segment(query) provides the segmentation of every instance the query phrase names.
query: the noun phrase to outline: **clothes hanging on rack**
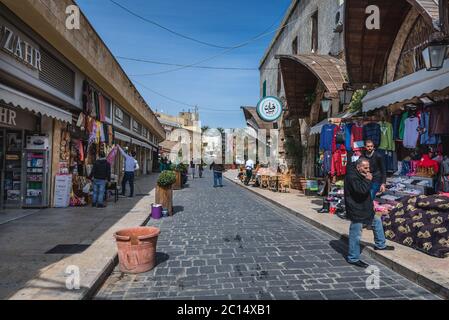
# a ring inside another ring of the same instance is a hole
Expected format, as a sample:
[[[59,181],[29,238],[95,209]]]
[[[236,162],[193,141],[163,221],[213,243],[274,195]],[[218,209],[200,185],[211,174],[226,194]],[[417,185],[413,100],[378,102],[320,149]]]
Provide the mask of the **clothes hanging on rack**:
[[[430,112],[429,125],[429,133],[433,135],[449,135],[449,107],[447,103],[439,103],[429,108]]]
[[[379,124],[380,132],[380,143],[378,147],[380,149],[391,151],[395,151],[395,144],[393,138],[393,127],[391,123],[385,121],[381,121]]]
[[[351,151],[352,151],[351,140],[351,131],[353,124],[351,123],[346,123],[345,126],[345,147],[348,152]]]
[[[359,124],[360,123],[356,123],[352,126],[351,131],[351,142],[352,150],[355,151],[359,151],[363,149],[364,148],[363,133],[363,125]]]
[[[401,117],[399,128],[399,140],[403,140],[404,139],[405,123],[406,119],[408,119],[409,114],[408,112],[404,112]]]
[[[430,112],[423,112],[421,113],[420,124],[420,131],[421,135],[420,139],[420,143],[424,145],[434,145],[440,143],[441,141],[440,137],[436,135],[430,134]]]
[[[395,114],[397,115],[393,115],[392,120],[393,134],[393,138],[394,140],[398,140],[399,138],[399,131],[400,127],[401,119],[402,116],[399,114]]]
[[[372,140],[376,148],[379,146],[380,142],[381,135],[380,126],[378,123],[372,122],[371,123],[365,124],[363,127],[363,139],[364,141],[368,140]]]
[[[332,166],[332,151],[326,151],[324,152],[323,165],[323,172],[327,175],[331,172]]]
[[[346,170],[348,159],[348,154],[344,145],[342,143],[339,148],[333,153],[331,167],[331,175],[334,176],[338,176],[336,177],[342,176],[346,174]]]
[[[417,143],[418,141],[419,133],[418,129],[419,125],[419,119],[416,117],[410,117],[405,120],[404,125],[404,131],[403,144],[405,148],[413,149],[416,148]]]
[[[322,128],[320,138],[320,149],[326,151],[332,151],[333,147],[334,136],[334,132],[336,125],[332,124],[325,124]]]

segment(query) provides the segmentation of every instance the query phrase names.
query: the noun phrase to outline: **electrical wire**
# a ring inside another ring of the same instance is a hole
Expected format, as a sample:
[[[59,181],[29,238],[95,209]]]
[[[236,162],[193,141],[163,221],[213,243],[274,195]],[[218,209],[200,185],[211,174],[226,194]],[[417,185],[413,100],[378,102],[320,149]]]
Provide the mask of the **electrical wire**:
[[[301,18],[296,18],[279,28],[262,34],[242,43],[236,46],[232,47],[217,54],[190,64],[185,65],[175,68],[163,71],[153,73],[145,74],[145,76],[149,76],[158,75],[169,73],[193,67],[203,63],[214,59],[218,57],[226,54],[234,50],[245,46],[266,36],[276,32],[285,28],[299,20]]]
[[[117,59],[131,61],[147,63],[151,64],[164,65],[182,67],[187,65],[184,64],[166,63],[161,61],[149,60],[134,58],[120,56],[116,56]],[[192,68],[204,69],[223,70],[239,70],[248,71],[259,70],[259,68],[234,67],[225,67],[205,66],[193,66]],[[133,75],[129,75],[132,76],[143,76],[147,74],[135,74]],[[276,70],[280,68],[263,68],[264,70],[269,69]]]
[[[201,107],[171,98],[154,90],[149,88],[140,82],[135,80],[133,81],[138,84],[143,88],[155,94],[168,100],[176,103],[182,105],[192,108],[198,107],[198,109],[200,109],[210,111],[214,111],[222,113],[227,112],[241,112],[239,108],[239,110],[219,109],[211,108]]]
[[[230,47],[218,45],[203,41],[196,39],[173,30],[166,27],[156,22],[146,18],[134,12],[113,0],[109,0],[109,1],[122,9],[135,17],[136,17],[146,22],[156,26],[167,31],[168,32],[180,37],[197,43],[216,48],[225,49],[229,49]]]

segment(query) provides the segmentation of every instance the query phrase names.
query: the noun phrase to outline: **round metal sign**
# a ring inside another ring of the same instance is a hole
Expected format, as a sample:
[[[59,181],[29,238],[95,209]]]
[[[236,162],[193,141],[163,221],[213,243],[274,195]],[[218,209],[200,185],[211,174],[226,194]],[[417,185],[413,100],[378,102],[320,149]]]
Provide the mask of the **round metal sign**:
[[[273,122],[277,120],[281,115],[283,110],[282,102],[276,97],[270,96],[268,96],[259,101],[259,102],[256,109],[258,114],[261,119],[267,122]]]

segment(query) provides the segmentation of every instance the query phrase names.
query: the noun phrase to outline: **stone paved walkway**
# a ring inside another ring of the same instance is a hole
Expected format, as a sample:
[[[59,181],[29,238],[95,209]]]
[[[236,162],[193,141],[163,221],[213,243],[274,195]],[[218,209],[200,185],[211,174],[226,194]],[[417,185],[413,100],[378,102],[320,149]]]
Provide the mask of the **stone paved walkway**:
[[[368,257],[362,257],[367,262],[380,268],[380,288],[376,290],[366,290],[367,275],[364,270],[348,265],[344,259],[347,247],[344,241],[334,238],[272,204],[228,181],[224,181],[224,188],[211,188],[212,182],[211,173],[206,171],[206,178],[189,181],[189,187],[174,193],[175,216],[156,221],[152,219],[149,224],[161,227],[161,233],[158,243],[158,266],[149,272],[137,275],[122,274],[117,267],[97,294],[96,299],[326,299],[437,299],[437,297]]]

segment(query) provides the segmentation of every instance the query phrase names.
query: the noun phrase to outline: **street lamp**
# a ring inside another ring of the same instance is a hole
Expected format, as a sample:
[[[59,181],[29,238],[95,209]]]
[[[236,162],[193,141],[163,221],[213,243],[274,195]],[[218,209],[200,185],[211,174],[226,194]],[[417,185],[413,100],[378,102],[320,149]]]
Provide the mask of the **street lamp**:
[[[321,99],[321,104],[322,110],[325,114],[326,113],[329,111],[332,101],[333,100],[327,99],[323,99],[322,101]]]
[[[344,88],[344,89],[339,91],[340,103],[342,105],[347,105],[351,103],[352,97],[354,93],[354,90],[350,88]]]
[[[426,48],[422,52],[423,57],[426,67],[427,71],[434,71],[438,70],[442,68],[447,54],[448,41],[446,40],[437,39],[431,41]]]

